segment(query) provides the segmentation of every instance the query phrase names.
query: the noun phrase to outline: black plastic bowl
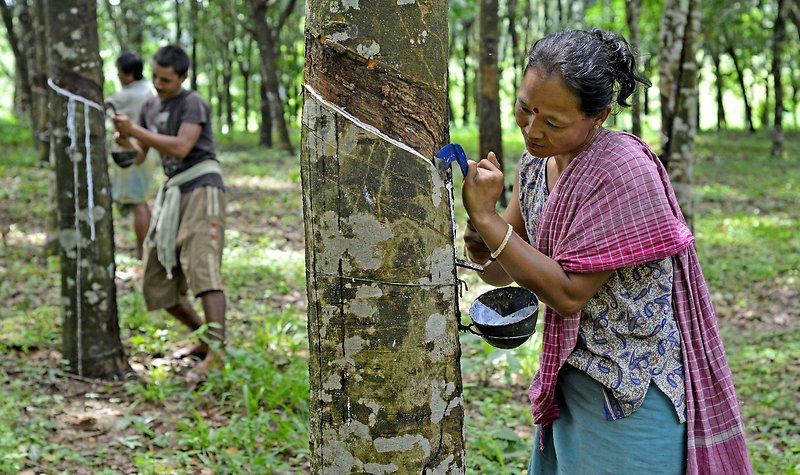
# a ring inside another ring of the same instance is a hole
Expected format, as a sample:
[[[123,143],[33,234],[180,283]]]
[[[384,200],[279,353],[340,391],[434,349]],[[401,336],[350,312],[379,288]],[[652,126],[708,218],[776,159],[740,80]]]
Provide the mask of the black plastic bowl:
[[[491,290],[478,297],[470,306],[469,313],[475,327],[479,332],[473,332],[481,337],[491,345],[498,348],[507,349],[515,348],[526,342],[535,331],[538,311],[538,299],[534,293],[526,289],[518,287],[506,287]]]
[[[137,157],[137,152],[134,150],[125,150],[121,151],[117,151],[111,152],[112,157],[115,163],[122,168],[127,168],[131,166],[135,161]]]

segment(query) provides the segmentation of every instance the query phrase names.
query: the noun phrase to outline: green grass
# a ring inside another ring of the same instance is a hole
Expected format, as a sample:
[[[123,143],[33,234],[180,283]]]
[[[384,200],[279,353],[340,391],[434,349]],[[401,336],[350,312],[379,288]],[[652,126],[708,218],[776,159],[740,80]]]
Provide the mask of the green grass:
[[[48,170],[38,168],[24,128],[4,123],[0,135],[4,158],[0,166],[0,216],[10,225],[0,246],[0,458],[0,474],[30,469],[37,473],[164,474],[200,473],[203,466],[215,473],[308,473],[308,382],[303,229],[300,176],[297,157],[259,148],[254,134],[219,137],[231,200],[223,268],[229,302],[229,357],[224,368],[196,392],[187,392],[164,357],[195,337],[163,312],[147,312],[137,284],[132,280],[139,262],[131,257],[134,243],[129,219],[117,220],[118,301],[121,333],[126,352],[141,377],[137,380],[111,384],[75,380],[63,371],[58,352],[60,345],[59,262],[42,251],[47,214]],[[743,411],[751,456],[757,473],[800,474],[800,422],[797,413],[800,349],[799,255],[797,193],[800,186],[800,142],[796,133],[788,135],[787,160],[769,158],[769,136],[717,132],[698,137],[696,238],[698,251],[723,327],[727,352]],[[514,351],[496,350],[473,335],[461,334],[468,473],[524,474],[533,442],[526,387],[538,366],[539,335]],[[451,141],[463,144],[470,158],[476,155],[477,141],[474,129],[458,129],[451,132]],[[460,301],[464,315],[470,302],[486,288],[472,273],[462,275],[469,288]],[[523,146],[513,131],[504,146],[509,172]],[[108,418],[90,423],[81,418],[89,409]],[[460,224],[466,219],[459,204],[455,213]]]

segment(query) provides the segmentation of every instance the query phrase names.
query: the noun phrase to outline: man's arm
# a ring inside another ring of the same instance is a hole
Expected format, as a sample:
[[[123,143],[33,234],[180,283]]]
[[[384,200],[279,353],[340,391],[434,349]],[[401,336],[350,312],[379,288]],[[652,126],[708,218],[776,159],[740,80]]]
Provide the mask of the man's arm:
[[[163,154],[182,159],[191,151],[200,136],[202,129],[201,125],[192,123],[182,122],[176,136],[165,135],[152,132],[137,124],[132,123],[127,115],[118,115],[113,118],[116,127],[122,137],[135,137],[143,150],[150,147],[154,148]]]

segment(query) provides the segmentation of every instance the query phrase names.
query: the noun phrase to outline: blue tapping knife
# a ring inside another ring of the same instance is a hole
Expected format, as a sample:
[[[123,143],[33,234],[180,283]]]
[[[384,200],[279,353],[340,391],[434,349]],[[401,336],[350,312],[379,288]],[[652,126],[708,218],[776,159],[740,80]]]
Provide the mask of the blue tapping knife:
[[[468,171],[467,158],[463,148],[458,144],[447,144],[438,151],[436,155],[443,160],[446,167],[450,165],[453,161],[457,161],[460,166],[463,176],[466,176]]]
[[[447,144],[440,149],[437,153],[436,156],[441,159],[446,169],[453,161],[457,161],[460,166],[463,176],[466,176],[468,171],[468,167],[466,155],[462,147],[458,144]],[[473,263],[469,261],[456,258],[455,263],[457,266],[471,269],[479,272],[483,272],[483,266]]]

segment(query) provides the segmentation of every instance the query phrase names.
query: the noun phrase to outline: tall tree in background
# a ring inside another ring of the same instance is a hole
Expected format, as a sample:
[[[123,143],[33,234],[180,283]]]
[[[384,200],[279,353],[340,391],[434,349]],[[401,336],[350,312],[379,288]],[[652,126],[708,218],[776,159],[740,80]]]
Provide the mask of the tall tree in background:
[[[783,120],[784,104],[783,84],[782,79],[783,71],[783,59],[784,45],[786,41],[786,21],[789,15],[790,6],[794,0],[778,0],[778,9],[773,29],[772,67],[775,95],[775,107],[771,154],[774,157],[782,157],[784,145]]]
[[[447,93],[447,1],[407,2],[362,2],[360,8],[325,0],[308,0],[306,10],[305,102],[303,112],[301,164],[303,181],[310,352],[310,431],[312,473],[464,473],[463,406],[456,310],[457,286],[449,170],[440,170],[431,162],[437,148],[448,142]]]
[[[110,190],[106,161],[104,113],[86,104],[103,102],[102,88],[103,78],[99,46],[95,0],[61,0],[57,2],[45,2],[48,36],[54,46],[49,49],[48,66],[49,77],[60,92],[51,92],[50,96],[53,113],[51,118],[52,142],[55,164],[60,229],[61,293],[63,320],[63,353],[74,373],[95,378],[121,378],[130,371],[120,340],[116,298],[114,250]]]
[[[629,31],[629,35],[628,39],[634,52],[640,53],[640,45],[639,24],[642,2],[642,0],[625,0],[626,21]],[[637,84],[632,96],[631,103],[632,128],[630,132],[639,137],[642,137],[641,110],[641,95],[640,86]]]
[[[14,12],[12,12],[12,8],[7,5],[5,0],[0,1],[0,14],[7,32],[7,37],[15,59],[16,100],[15,105],[22,114],[28,115],[31,108],[31,98],[32,94],[31,90],[30,77],[28,69],[28,58],[23,52],[19,36],[14,26]],[[28,14],[27,2],[22,2],[16,5],[17,15],[20,20],[20,27],[25,29],[28,25],[24,17]]]
[[[293,152],[293,147],[290,140],[283,102],[280,96],[280,82],[279,75],[276,69],[280,33],[289,18],[293,14],[297,0],[287,0],[278,11],[277,20],[271,21],[269,14],[269,9],[276,10],[275,2],[267,2],[267,0],[250,0],[251,14],[253,23],[249,29],[255,40],[259,49],[261,64],[261,78],[264,96],[266,97],[272,128],[276,132],[278,145],[285,150]],[[268,128],[265,133],[272,133]]]
[[[477,105],[479,132],[479,156],[477,161],[486,157],[489,152],[494,152],[502,170],[505,161],[503,153],[502,140],[502,129],[500,111],[498,52],[498,47],[500,34],[498,12],[498,0],[479,0],[479,28],[480,34],[479,69],[477,85]],[[505,187],[499,198],[499,202],[502,207],[507,206],[507,199]]]
[[[144,35],[145,23],[151,12],[147,5],[148,2],[140,0],[135,1],[131,0],[119,0],[115,5],[106,0],[102,2],[106,9],[106,13],[113,26],[112,31],[119,47],[120,52],[124,50],[132,50],[144,55],[142,49],[144,41]]]
[[[659,71],[662,125],[662,153],[660,157],[667,168],[681,209],[690,227],[693,223],[692,177],[693,173],[695,136],[697,132],[697,93],[698,65],[696,55],[700,21],[701,5],[700,0],[665,0],[660,28],[660,67]]]

